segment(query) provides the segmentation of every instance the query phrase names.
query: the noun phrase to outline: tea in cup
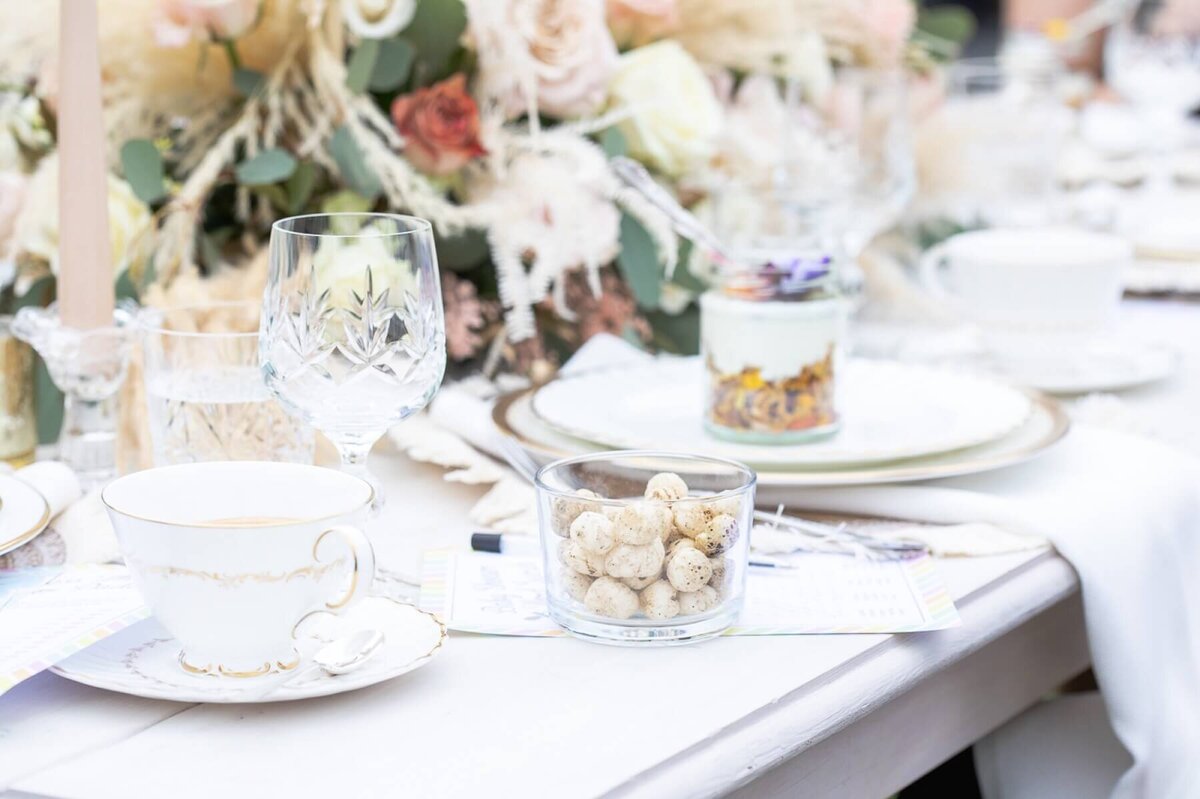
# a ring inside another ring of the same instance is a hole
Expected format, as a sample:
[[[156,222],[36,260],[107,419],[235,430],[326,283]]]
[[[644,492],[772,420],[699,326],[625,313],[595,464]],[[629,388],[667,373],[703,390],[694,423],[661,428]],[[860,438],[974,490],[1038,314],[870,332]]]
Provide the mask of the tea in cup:
[[[374,577],[374,554],[361,526],[366,520],[374,490],[364,480],[338,471],[307,465],[270,462],[206,462],[157,468],[126,475],[107,485],[101,494],[135,585],[158,622],[182,644],[181,664],[187,672],[247,677],[295,668],[299,661],[293,642],[293,629],[309,614],[319,611],[337,612],[365,595]]]

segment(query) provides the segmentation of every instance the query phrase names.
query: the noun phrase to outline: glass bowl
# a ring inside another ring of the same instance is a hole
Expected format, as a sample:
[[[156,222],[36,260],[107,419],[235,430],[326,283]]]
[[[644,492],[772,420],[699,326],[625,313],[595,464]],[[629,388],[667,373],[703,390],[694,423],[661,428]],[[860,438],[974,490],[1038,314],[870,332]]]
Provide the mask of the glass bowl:
[[[731,460],[653,451],[614,451],[569,458],[546,465],[535,477],[548,610],[554,621],[575,636],[608,644],[673,644],[697,641],[719,635],[735,622],[742,606],[756,478],[751,468]]]

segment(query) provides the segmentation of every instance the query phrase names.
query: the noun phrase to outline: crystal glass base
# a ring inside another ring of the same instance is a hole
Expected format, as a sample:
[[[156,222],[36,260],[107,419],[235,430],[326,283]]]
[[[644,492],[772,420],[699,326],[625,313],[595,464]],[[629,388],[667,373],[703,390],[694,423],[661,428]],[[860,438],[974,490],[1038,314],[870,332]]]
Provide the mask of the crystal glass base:
[[[672,646],[698,642],[719,636],[733,625],[741,609],[741,601],[726,601],[714,610],[707,613],[662,620],[630,619],[620,620],[578,612],[551,602],[549,608],[551,618],[573,636],[599,643],[621,646]]]
[[[85,490],[100,485],[116,476],[115,450],[117,421],[115,397],[126,375],[134,331],[134,315],[126,308],[117,308],[111,328],[79,329],[64,326],[54,305],[47,308],[26,307],[20,310],[12,324],[13,334],[31,345],[41,355],[55,384],[65,395],[63,424],[59,442],[59,457],[77,473]]]

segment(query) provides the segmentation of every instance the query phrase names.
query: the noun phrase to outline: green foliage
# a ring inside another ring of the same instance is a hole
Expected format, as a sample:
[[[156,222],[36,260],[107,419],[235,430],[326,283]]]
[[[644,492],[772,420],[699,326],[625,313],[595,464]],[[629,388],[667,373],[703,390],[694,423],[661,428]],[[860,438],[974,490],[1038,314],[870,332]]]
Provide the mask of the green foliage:
[[[162,199],[166,194],[165,175],[162,154],[151,140],[144,139],[135,139],[127,142],[121,147],[120,156],[125,178],[138,198],[149,205]]]
[[[348,128],[342,125],[334,134],[330,142],[329,149],[338,166],[340,172],[346,183],[357,193],[372,200],[380,194],[382,189],[377,176],[367,166],[359,148]]]
[[[361,93],[366,90],[376,66],[381,48],[380,41],[376,39],[364,39],[353,52],[348,62],[346,83],[348,88],[355,93]]]
[[[956,57],[963,46],[976,34],[977,22],[971,11],[964,7],[952,5],[943,5],[935,7],[919,7],[914,38],[928,46],[931,55],[946,59]]]
[[[329,214],[336,213],[360,213],[368,211],[373,207],[373,201],[350,190],[343,190],[330,195],[324,199],[320,207],[321,212]]]
[[[439,263],[443,267],[456,272],[469,271],[487,263],[490,255],[487,239],[483,231],[474,229],[469,229],[455,236],[434,236]]]
[[[606,129],[599,134],[599,143],[607,156],[610,158],[618,157],[627,155],[627,142],[625,137],[621,131],[614,126]]]
[[[400,37],[380,41],[380,50],[367,87],[374,92],[391,92],[399,89],[408,79],[413,67],[416,50],[410,42]]]
[[[650,235],[636,218],[623,213],[620,224],[620,240],[621,250],[617,258],[617,265],[623,277],[633,293],[639,307],[646,309],[654,309],[658,307],[661,291],[661,272],[654,243]]]
[[[700,310],[694,303],[677,316],[658,310],[647,313],[646,317],[653,329],[654,343],[657,348],[664,351],[685,355],[694,355],[699,353],[700,345]]]
[[[274,148],[259,153],[251,158],[238,164],[235,170],[239,183],[249,186],[263,186],[289,179],[298,166],[294,157],[285,150]]]
[[[263,74],[255,70],[244,68],[236,68],[232,74],[232,80],[235,87],[242,96],[249,97],[260,91],[265,84],[265,79]]]
[[[292,215],[298,214],[305,208],[312,196],[317,183],[318,173],[316,168],[311,162],[300,162],[295,170],[284,186],[286,194],[286,201],[285,210]]]
[[[453,70],[453,61],[462,48],[460,42],[467,21],[466,10],[461,0],[419,0],[413,20],[400,36],[414,48],[415,56],[412,69],[414,85],[425,86],[447,77]]]

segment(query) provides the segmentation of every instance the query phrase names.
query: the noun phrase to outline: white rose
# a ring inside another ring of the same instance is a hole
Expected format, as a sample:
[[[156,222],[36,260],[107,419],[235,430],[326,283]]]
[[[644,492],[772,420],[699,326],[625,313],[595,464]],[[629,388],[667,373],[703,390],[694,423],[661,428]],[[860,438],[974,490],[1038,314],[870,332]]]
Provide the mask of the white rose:
[[[391,38],[406,28],[413,18],[416,8],[416,0],[342,0],[343,17],[348,28],[359,37],[379,39]]]
[[[330,304],[336,307],[355,307],[360,304],[354,297],[366,298],[368,283],[368,267],[370,267],[370,279],[375,299],[388,289],[390,305],[401,304],[403,291],[417,294],[417,279],[408,261],[397,257],[394,236],[387,235],[387,230],[379,229],[379,236],[368,235],[373,228],[367,225],[354,237],[325,237],[313,258],[317,286],[321,291],[330,290]]]
[[[675,41],[665,40],[623,54],[610,88],[610,102],[614,107],[628,109],[632,115],[619,125],[627,140],[630,154],[670,176],[678,176],[700,166],[714,154],[722,125],[722,110],[709,81],[695,60]]]
[[[52,145],[52,139],[43,119],[38,101],[33,97],[18,97],[14,95],[0,95],[0,171],[20,169],[23,162],[22,148],[36,154],[46,150]]]
[[[57,274],[59,241],[58,198],[58,157],[54,154],[43,159],[29,184],[25,204],[17,217],[12,250],[14,254],[32,256],[48,263],[52,272]],[[108,213],[112,261],[115,277],[127,269],[140,267],[144,249],[139,246],[152,225],[152,216],[147,206],[139,200],[125,181],[113,175],[108,175]]]

